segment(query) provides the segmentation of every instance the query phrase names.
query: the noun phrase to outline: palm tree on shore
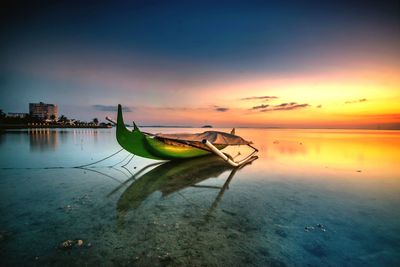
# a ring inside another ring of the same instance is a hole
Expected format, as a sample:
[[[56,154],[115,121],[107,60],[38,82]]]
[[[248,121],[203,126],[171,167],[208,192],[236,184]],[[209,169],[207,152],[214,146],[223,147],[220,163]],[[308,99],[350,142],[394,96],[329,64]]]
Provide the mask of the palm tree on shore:
[[[66,116],[62,115],[59,117],[59,121],[61,122],[65,122],[64,123],[68,121],[68,118]]]

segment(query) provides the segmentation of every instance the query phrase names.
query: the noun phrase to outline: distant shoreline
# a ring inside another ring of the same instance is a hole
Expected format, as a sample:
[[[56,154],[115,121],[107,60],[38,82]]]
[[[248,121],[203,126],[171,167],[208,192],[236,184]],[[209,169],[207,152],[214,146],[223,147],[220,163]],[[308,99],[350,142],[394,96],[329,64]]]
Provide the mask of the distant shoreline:
[[[143,128],[203,128],[201,127],[185,126],[171,126],[155,125],[138,125],[138,127]],[[127,125],[128,127],[132,127],[132,125]]]
[[[112,126],[107,126],[95,125],[89,126],[91,125],[0,125],[0,129],[4,130],[17,129],[55,129],[59,128],[63,129],[70,128],[88,128],[93,129],[91,128],[98,129],[103,129],[112,128]]]
[[[60,125],[13,125],[8,125],[0,125],[0,130],[28,129],[66,129],[70,128],[72,129],[79,128],[84,129],[82,128],[93,129],[110,129],[115,126],[105,125]],[[299,128],[281,127],[250,127],[243,126],[239,127],[233,127],[239,129],[260,129],[283,130],[363,130],[386,131],[399,131],[400,129],[394,128],[396,129],[390,128],[379,128],[381,129],[373,128],[305,128],[297,127]],[[187,126],[180,126],[146,125],[140,125],[137,127],[142,128],[178,128],[186,129],[184,128],[199,129],[208,129],[203,127]],[[215,128],[233,128],[231,127],[212,127]],[[126,125],[129,127],[134,127],[130,125]]]

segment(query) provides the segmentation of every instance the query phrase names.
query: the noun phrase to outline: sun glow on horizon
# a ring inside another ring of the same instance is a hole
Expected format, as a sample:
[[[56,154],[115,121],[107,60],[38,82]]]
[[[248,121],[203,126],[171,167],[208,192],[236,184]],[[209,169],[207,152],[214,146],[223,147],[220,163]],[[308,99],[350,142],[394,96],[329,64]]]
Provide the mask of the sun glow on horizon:
[[[147,120],[157,117],[160,123],[178,123],[187,120],[187,125],[200,124],[215,124],[219,126],[291,127],[320,128],[395,128],[400,122],[400,76],[400,72],[398,66],[388,69],[363,70],[323,73],[319,74],[313,73],[287,77],[241,77],[225,82],[210,84],[199,90],[191,92],[192,97],[196,103],[188,106],[144,106],[140,107],[146,114],[143,118]],[[134,119],[137,114],[129,114],[130,118]],[[160,116],[161,112],[166,117]]]

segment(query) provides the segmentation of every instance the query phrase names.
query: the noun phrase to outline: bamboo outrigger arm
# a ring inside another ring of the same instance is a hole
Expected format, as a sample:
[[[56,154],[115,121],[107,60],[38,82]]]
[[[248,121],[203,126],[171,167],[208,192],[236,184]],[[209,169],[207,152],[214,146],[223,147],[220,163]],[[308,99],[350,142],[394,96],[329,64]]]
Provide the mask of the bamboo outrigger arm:
[[[206,139],[203,139],[202,142],[205,145],[215,154],[220,157],[231,165],[235,167],[237,167],[251,160],[253,158],[251,157],[254,153],[258,152],[258,150],[251,146],[254,150],[252,153],[242,160],[240,161],[235,161],[222,152],[210,142]]]

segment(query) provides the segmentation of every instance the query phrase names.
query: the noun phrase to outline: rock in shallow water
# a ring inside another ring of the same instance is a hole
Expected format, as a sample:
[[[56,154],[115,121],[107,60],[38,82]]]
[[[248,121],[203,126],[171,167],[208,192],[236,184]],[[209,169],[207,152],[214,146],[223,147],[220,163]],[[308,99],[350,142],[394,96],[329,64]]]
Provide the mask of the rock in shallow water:
[[[67,241],[63,241],[58,247],[60,249],[64,250],[68,250],[72,249],[74,242],[71,240],[65,240]]]
[[[315,229],[314,228],[313,226],[312,226],[307,226],[303,229],[307,232]]]
[[[82,247],[84,243],[84,241],[80,239],[75,239],[77,240],[66,240],[59,244],[58,248],[62,250],[69,250],[73,248],[74,246],[78,247]],[[90,244],[89,242],[88,246]]]

